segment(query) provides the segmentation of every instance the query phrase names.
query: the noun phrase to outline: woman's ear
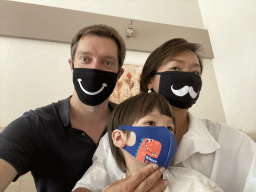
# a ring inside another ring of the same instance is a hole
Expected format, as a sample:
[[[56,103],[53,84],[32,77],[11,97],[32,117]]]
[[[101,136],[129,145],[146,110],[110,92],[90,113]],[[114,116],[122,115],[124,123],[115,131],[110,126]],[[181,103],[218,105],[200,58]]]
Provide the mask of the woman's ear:
[[[153,87],[152,79],[151,77],[148,81],[147,86],[148,90],[151,90]]]
[[[125,134],[120,130],[117,129],[112,132],[112,137],[113,143],[116,147],[121,148],[125,147],[127,144],[127,138]]]

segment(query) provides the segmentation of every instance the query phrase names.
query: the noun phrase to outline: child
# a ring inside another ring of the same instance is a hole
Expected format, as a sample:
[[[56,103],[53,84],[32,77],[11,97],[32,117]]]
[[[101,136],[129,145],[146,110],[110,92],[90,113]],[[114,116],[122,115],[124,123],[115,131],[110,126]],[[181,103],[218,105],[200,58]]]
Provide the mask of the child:
[[[161,179],[167,179],[169,183],[165,191],[219,191],[217,192],[223,191],[213,182],[200,173],[194,170],[186,168],[169,166],[170,162],[175,154],[177,146],[175,136],[175,118],[171,107],[168,101],[162,96],[156,93],[144,93],[132,97],[119,104],[113,111],[110,117],[108,128],[108,137],[111,150],[117,165],[124,173],[123,178],[137,172],[148,163],[156,163],[167,168]],[[83,187],[91,190],[92,191],[101,191],[104,189],[98,189],[96,184],[94,182],[93,175],[89,181],[86,174],[84,176],[77,184],[73,190]],[[167,149],[169,153],[163,157],[162,157],[167,164],[161,163],[160,157]],[[134,153],[132,148],[138,149],[138,151]],[[89,172],[93,172],[93,165]],[[141,151],[142,147],[145,152]],[[84,181],[83,178],[87,178]]]

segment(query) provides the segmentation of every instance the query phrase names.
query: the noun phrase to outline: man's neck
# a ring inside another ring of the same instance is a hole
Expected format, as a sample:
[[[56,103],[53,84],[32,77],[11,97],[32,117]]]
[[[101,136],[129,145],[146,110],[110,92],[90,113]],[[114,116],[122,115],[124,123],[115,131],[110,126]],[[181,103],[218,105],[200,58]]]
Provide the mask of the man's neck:
[[[93,143],[98,143],[100,137],[105,129],[107,125],[109,115],[110,115],[111,111],[108,106],[108,99],[101,104],[96,106],[90,106],[83,104],[79,99],[75,92],[70,100],[70,105],[69,116],[72,128],[78,129],[83,131],[95,142]]]
[[[100,121],[100,120],[108,118],[110,111],[109,107],[108,106],[108,99],[99,105],[95,106],[90,106],[82,103],[79,99],[75,91],[74,92],[74,93],[70,100],[70,110],[69,112],[70,116],[74,118],[75,119],[81,119],[84,121],[88,120],[93,121]]]
[[[176,134],[177,144],[179,145],[180,142],[184,134],[187,133],[187,132],[189,128],[189,122],[190,124],[189,120],[188,113],[186,109],[181,109],[174,107],[173,108],[175,114],[176,124]]]

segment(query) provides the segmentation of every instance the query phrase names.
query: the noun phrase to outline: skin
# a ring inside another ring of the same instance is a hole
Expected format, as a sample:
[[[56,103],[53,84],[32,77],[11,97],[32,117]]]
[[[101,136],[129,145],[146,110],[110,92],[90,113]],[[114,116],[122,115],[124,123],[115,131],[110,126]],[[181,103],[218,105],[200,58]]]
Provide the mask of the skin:
[[[175,71],[192,72],[201,75],[201,71],[199,61],[197,57],[194,52],[193,52],[189,50],[179,54],[179,55],[171,59],[166,59],[163,63],[157,70],[157,72],[171,71]],[[174,107],[173,108],[176,119],[176,137],[178,146],[184,134],[187,133],[189,126],[189,119],[187,111],[187,109],[182,109]],[[147,84],[148,89],[152,89],[156,92],[160,91],[159,90],[160,75],[155,75],[151,80],[148,85]]]
[[[3,192],[8,186],[10,184],[17,174],[17,172],[15,168],[6,161],[2,159],[0,159],[0,184],[1,182],[0,187],[0,192]]]

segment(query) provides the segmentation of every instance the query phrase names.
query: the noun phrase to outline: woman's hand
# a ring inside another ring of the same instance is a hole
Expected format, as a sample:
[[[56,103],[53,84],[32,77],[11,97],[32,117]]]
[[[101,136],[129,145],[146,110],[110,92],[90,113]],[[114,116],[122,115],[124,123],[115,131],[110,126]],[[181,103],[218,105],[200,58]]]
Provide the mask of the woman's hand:
[[[156,183],[156,182],[162,175],[165,170],[163,167],[159,168],[158,165],[154,164],[149,164],[140,170],[140,171],[133,175],[123,179],[114,182],[107,187],[104,191],[105,192],[161,192],[166,189],[167,184],[168,184],[166,180],[161,181],[160,183]]]

